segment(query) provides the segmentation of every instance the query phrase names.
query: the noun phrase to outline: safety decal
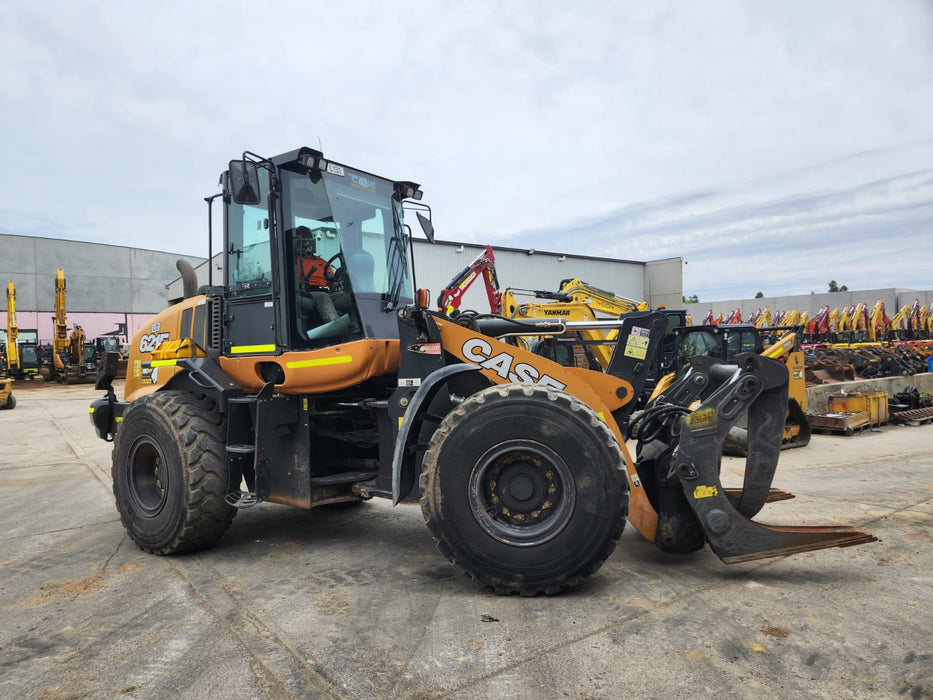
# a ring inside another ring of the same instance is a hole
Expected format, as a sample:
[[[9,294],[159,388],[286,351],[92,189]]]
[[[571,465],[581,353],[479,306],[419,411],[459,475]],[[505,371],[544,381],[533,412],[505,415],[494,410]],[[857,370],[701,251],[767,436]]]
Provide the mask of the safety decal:
[[[417,344],[406,347],[409,352],[421,354],[440,355],[442,351],[440,343],[425,343],[421,344]]]
[[[650,337],[650,332],[648,328],[640,327],[632,327],[631,332],[626,342],[624,353],[625,356],[643,360],[646,358]]]
[[[715,432],[717,427],[718,417],[717,410],[711,407],[701,408],[687,415],[685,422],[688,428],[692,433]]]
[[[693,495],[693,499],[700,499],[712,497],[719,495],[718,488],[715,486],[699,485],[694,488]]]

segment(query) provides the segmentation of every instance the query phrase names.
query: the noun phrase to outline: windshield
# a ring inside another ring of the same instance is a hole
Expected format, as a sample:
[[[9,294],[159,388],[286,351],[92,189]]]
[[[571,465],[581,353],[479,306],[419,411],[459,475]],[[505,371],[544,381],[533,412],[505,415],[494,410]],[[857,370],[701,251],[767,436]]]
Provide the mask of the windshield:
[[[35,346],[28,345],[20,347],[20,359],[23,366],[34,366],[38,365],[38,354]]]
[[[286,217],[285,229],[311,238],[313,242],[302,240],[303,244],[336,271],[343,267],[353,293],[379,295],[387,299],[395,295],[411,300],[412,296],[411,285],[397,202],[393,197],[393,183],[343,166],[332,164],[316,183],[306,174],[283,171],[283,188],[287,191],[290,210]]]

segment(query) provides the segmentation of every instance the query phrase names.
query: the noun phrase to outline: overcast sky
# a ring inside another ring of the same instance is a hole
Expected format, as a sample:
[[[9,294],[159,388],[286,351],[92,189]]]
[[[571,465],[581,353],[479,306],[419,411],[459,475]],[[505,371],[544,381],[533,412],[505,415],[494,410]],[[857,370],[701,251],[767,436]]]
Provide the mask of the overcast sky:
[[[320,147],[332,158],[392,178],[421,182],[441,239],[640,260],[685,257],[684,291],[705,301],[826,291],[830,278],[851,288],[933,288],[933,2],[917,0],[630,2],[585,1],[355,2],[91,2],[7,0],[0,16],[0,125],[5,166],[0,177],[0,232],[119,244],[196,255],[206,255],[206,196],[215,193],[218,173],[245,149],[270,156],[304,145]]]

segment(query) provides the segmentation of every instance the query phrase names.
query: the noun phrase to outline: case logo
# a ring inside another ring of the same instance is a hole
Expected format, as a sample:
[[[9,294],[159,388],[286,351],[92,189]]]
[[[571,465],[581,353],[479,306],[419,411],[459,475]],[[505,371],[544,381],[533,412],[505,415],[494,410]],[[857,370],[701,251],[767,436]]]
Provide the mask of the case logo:
[[[477,363],[483,368],[493,371],[504,380],[515,383],[535,384],[561,390],[565,388],[565,384],[546,374],[542,374],[536,367],[524,362],[515,363],[515,358],[504,351],[493,356],[493,348],[489,343],[480,338],[471,338],[464,343],[461,350],[462,354],[467,360]]]

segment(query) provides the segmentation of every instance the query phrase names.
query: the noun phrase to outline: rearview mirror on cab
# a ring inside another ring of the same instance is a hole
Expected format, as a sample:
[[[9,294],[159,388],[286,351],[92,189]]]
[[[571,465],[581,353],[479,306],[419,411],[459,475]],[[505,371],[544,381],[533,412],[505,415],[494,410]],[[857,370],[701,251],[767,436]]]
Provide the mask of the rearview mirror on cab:
[[[257,164],[246,160],[236,160],[229,163],[227,186],[231,197],[235,203],[245,205],[255,205],[261,203],[260,185]]]

